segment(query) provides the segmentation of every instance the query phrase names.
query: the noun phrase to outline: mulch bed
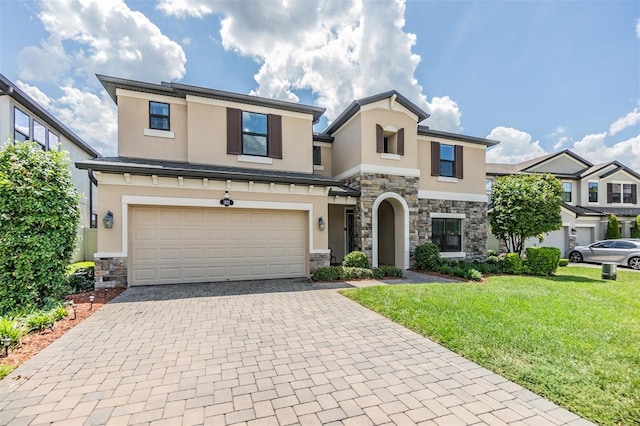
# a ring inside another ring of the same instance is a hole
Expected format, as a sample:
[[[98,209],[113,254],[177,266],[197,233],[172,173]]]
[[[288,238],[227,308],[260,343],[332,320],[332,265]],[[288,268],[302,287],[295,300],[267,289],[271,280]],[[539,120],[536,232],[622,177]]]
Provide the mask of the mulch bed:
[[[50,344],[69,330],[74,327],[100,309],[107,303],[124,291],[121,287],[116,289],[98,290],[92,292],[75,294],[67,296],[66,299],[72,301],[76,307],[76,318],[73,320],[73,310],[70,305],[68,308],[69,316],[55,323],[53,331],[47,329],[41,332],[33,332],[23,337],[21,345],[17,348],[9,350],[9,356],[0,358],[0,365],[11,365],[15,368],[22,364]],[[88,297],[92,294],[95,296],[92,308]]]

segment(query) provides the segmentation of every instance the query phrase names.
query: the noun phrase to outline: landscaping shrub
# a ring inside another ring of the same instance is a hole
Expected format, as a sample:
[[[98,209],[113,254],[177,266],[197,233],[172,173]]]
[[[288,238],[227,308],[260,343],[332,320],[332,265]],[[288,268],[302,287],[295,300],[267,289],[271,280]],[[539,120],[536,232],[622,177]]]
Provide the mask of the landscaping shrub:
[[[387,277],[398,278],[402,278],[403,274],[402,270],[391,265],[380,265],[380,266],[372,270],[373,277],[376,279],[382,279]]]
[[[462,266],[454,266],[451,274],[457,277],[464,278],[466,277],[466,271],[464,267]]]
[[[502,266],[503,272],[510,274],[518,274],[522,273],[523,269],[523,264],[519,254],[517,253],[506,253],[502,261]]]
[[[0,379],[4,378],[14,370],[14,367],[11,365],[0,365]]]
[[[55,321],[59,321],[65,318],[69,315],[68,310],[66,305],[61,304],[56,308],[52,311],[52,316],[54,320]]]
[[[612,214],[609,216],[606,233],[605,235],[605,239],[617,239],[621,238],[619,222],[616,216]]]
[[[373,271],[367,268],[353,267],[343,267],[342,270],[343,270],[342,279],[345,280],[352,280],[369,279],[373,278]]]
[[[25,330],[23,325],[15,319],[11,319],[7,317],[0,317],[0,337],[7,337],[11,339],[11,347],[15,347],[20,345],[22,337],[25,335]]]
[[[53,326],[55,323],[55,319],[52,311],[47,312],[43,311],[37,311],[27,316],[25,324],[27,328],[30,332],[35,331],[41,331]]]
[[[342,270],[342,266],[330,266],[328,267],[323,267],[318,269],[313,273],[312,278],[313,281],[333,281],[340,280],[343,274]]]
[[[495,264],[499,263],[499,259],[497,256],[493,255],[487,257],[486,262],[489,264]]]
[[[438,271],[440,273],[446,275],[451,275],[453,274],[453,270],[452,266],[448,263],[443,263],[440,267]]]
[[[488,257],[492,257],[493,256],[497,258],[498,254],[498,252],[496,250],[490,249],[488,250],[487,251],[487,255]]]
[[[438,246],[432,243],[428,243],[417,246],[414,252],[416,267],[420,270],[433,271],[437,271],[442,261],[440,255]]]
[[[345,256],[343,260],[342,265],[344,267],[368,268],[368,261],[367,257],[363,252],[359,251],[352,251]]]
[[[557,266],[564,267],[568,266],[569,262],[569,260],[567,259],[560,259]]]
[[[638,215],[635,220],[636,221],[632,222],[631,229],[631,235],[630,233],[631,238],[640,238],[640,215]]]
[[[465,276],[465,278],[475,281],[481,281],[482,279],[482,273],[476,269],[467,269]]]
[[[94,270],[95,266],[94,262],[78,262],[70,265],[67,269],[67,282],[70,294],[89,292],[94,290]]]
[[[555,247],[531,247],[526,249],[527,260],[526,265],[528,274],[541,276],[552,275],[557,269],[560,258],[560,250]]]

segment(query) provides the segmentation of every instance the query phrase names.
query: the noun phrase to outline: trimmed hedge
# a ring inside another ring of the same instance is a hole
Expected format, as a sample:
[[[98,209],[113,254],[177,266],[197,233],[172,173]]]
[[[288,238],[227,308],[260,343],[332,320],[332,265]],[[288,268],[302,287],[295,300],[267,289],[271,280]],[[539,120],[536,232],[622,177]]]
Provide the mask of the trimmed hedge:
[[[417,269],[421,270],[432,271],[437,271],[442,263],[438,246],[432,243],[426,243],[416,247],[414,254]]]
[[[398,278],[402,278],[403,276],[402,270],[390,265],[381,265],[382,266],[373,269],[365,268],[338,266],[330,266],[317,269],[312,276],[312,281],[328,281],[374,279],[383,279],[389,277]]]
[[[502,260],[502,268],[504,273],[517,275],[523,273],[523,264],[519,254],[517,253],[507,253]]]
[[[528,274],[541,276],[552,275],[557,270],[560,259],[560,250],[555,247],[531,247],[526,249],[527,260],[526,261],[526,271]]]
[[[560,259],[558,265],[560,267],[564,267],[568,266],[569,262],[569,260],[567,259]]]
[[[313,273],[312,278],[313,281],[333,281],[340,280],[343,275],[342,266],[331,266],[327,267],[323,267],[318,269]]]
[[[368,268],[368,260],[366,255],[362,252],[357,250],[349,253],[344,257],[342,264],[343,267]]]
[[[376,279],[381,279],[389,277],[390,278],[402,278],[403,274],[402,270],[394,266],[388,265],[381,265],[378,267],[373,269],[373,277]]]

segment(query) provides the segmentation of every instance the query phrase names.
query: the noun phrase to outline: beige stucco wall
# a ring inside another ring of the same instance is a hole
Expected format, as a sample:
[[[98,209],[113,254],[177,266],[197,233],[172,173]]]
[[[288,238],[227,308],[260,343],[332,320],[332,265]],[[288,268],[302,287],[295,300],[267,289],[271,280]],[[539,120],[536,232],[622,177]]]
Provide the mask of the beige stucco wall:
[[[607,205],[612,206],[634,208],[640,207],[640,203],[635,204],[623,203],[607,204],[607,183],[628,184],[636,184],[640,189],[640,181],[627,173],[623,171],[621,171],[599,180],[598,195],[598,204],[603,206]],[[589,186],[586,183],[585,186]],[[640,201],[640,196],[638,198]]]
[[[381,166],[410,168],[414,169],[418,167],[417,128],[417,121],[415,116],[408,115],[405,109],[396,105],[397,110],[384,109],[380,107],[366,110],[361,113],[362,157],[362,162],[366,164],[372,164]],[[376,124],[384,128],[392,128],[396,131],[404,127],[405,149],[404,154],[397,159],[388,159],[382,158],[381,153],[376,152]],[[384,101],[383,104],[388,104],[388,101]]]
[[[359,113],[344,125],[333,135],[334,139],[332,151],[332,168],[333,176],[336,176],[352,168],[361,163],[361,118]]]
[[[332,146],[327,143],[318,144],[321,150],[321,170],[319,170],[314,167],[314,173],[322,175],[328,177],[332,177]],[[314,147],[315,145],[318,143],[314,143]]]
[[[323,232],[318,229],[317,222],[319,217],[328,218],[328,206],[324,188],[313,188],[309,194],[309,187],[305,186],[275,185],[272,189],[269,184],[255,183],[249,190],[249,182],[232,182],[229,188],[226,182],[216,181],[207,181],[207,188],[203,188],[203,181],[196,179],[184,179],[181,186],[177,178],[158,178],[158,184],[153,184],[150,176],[131,176],[131,184],[126,184],[122,175],[101,175],[99,217],[103,217],[110,209],[114,214],[114,224],[112,229],[105,229],[100,223],[98,230],[98,253],[120,253],[124,251],[122,236],[123,219],[122,214],[123,196],[162,197],[162,205],[174,205],[173,198],[179,201],[186,198],[199,200],[212,208],[224,208],[217,203],[227,189],[233,201],[259,201],[271,203],[311,204],[311,225],[313,240],[312,250],[326,250],[328,246],[328,223]],[[283,208],[274,204],[275,208]],[[297,209],[284,207],[284,209]]]
[[[118,91],[118,155],[124,157],[142,158],[171,161],[187,161],[187,107],[184,100],[170,97],[150,95],[143,97],[136,92],[130,94],[125,91]],[[144,130],[149,128],[149,100],[170,103],[170,131],[174,132],[175,138],[167,138],[144,135]]]
[[[543,173],[572,174],[584,169],[585,165],[577,160],[567,155],[563,155],[555,158],[538,166],[531,168],[531,171]]]
[[[426,190],[442,192],[452,192],[470,194],[485,194],[486,162],[486,147],[483,145],[479,145],[451,140],[442,138],[419,136],[418,141],[418,151],[420,175],[419,190]],[[449,145],[463,145],[463,178],[456,181],[458,182],[449,182],[439,181],[437,176],[431,176],[431,141]]]

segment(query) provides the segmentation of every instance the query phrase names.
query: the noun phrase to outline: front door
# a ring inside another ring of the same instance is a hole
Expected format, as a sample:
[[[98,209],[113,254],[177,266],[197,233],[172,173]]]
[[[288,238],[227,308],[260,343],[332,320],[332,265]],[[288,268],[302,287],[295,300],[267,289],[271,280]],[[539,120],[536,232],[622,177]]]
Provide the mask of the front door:
[[[354,234],[355,221],[354,210],[350,209],[351,210],[346,210],[345,245],[345,255],[355,250],[355,232]]]

